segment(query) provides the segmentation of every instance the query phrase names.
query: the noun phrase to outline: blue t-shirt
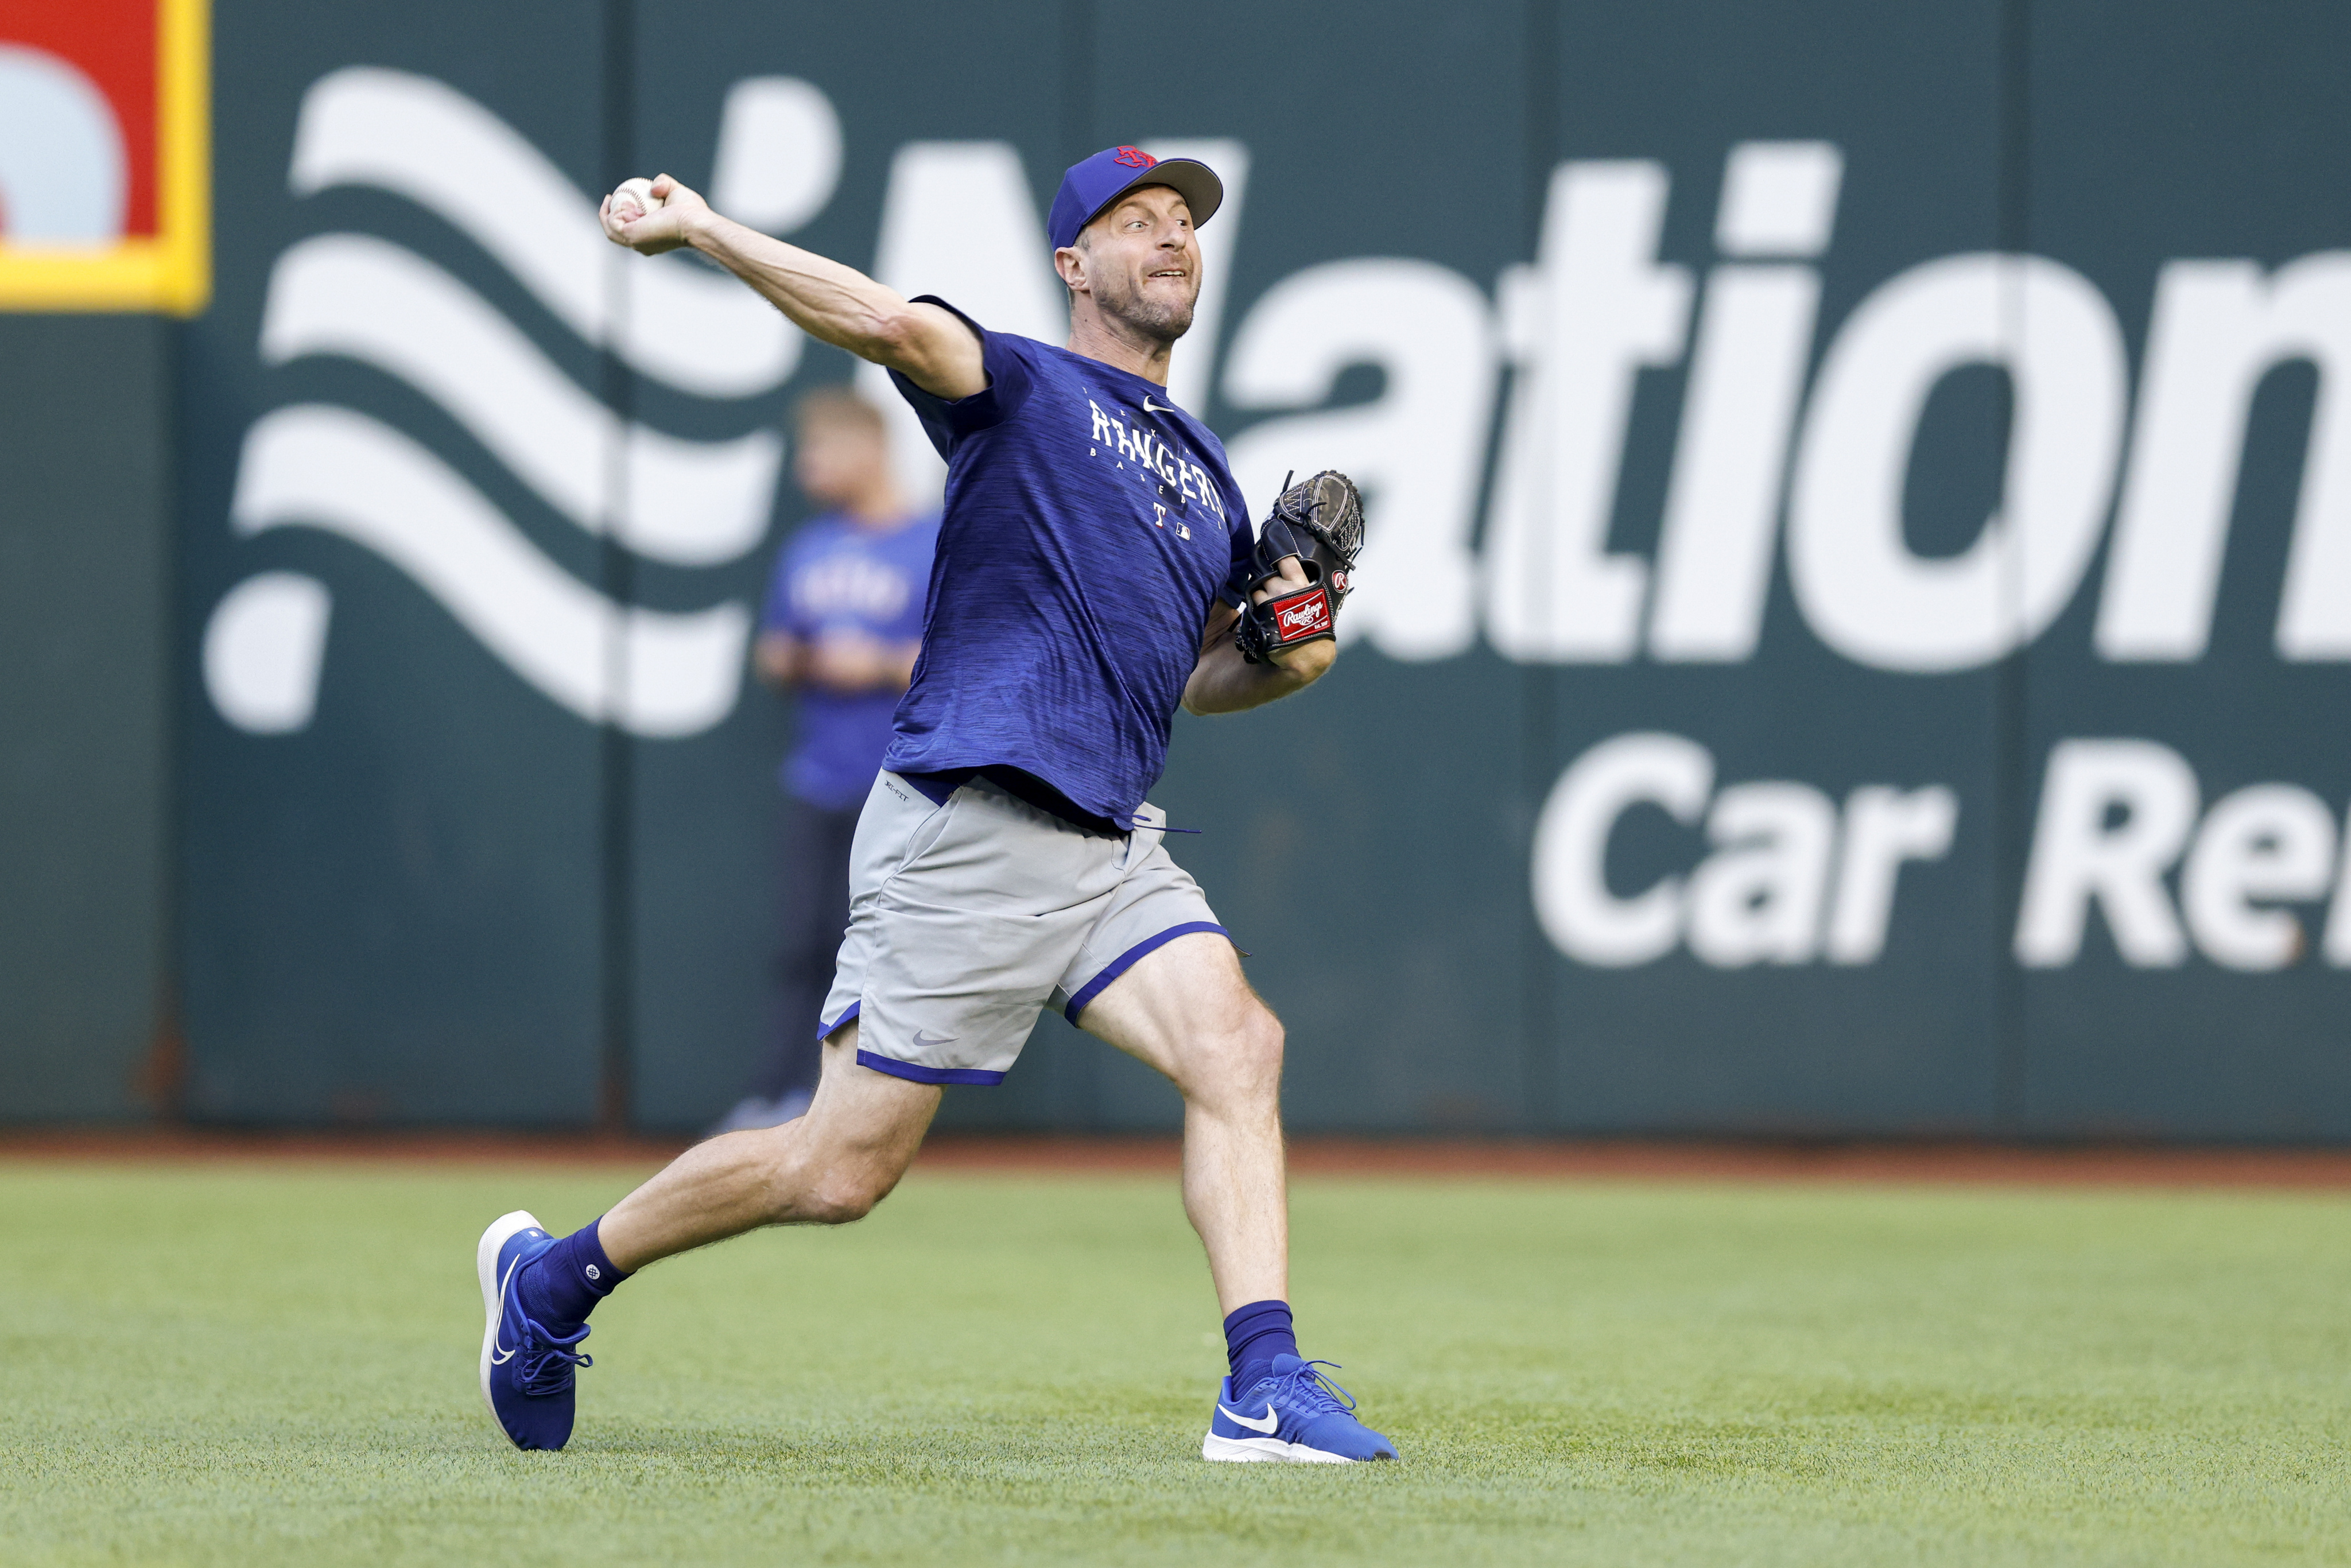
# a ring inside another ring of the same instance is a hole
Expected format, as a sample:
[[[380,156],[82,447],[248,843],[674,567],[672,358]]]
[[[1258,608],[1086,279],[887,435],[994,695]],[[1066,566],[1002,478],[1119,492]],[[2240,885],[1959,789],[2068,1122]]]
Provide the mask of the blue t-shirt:
[[[922,655],[897,716],[884,766],[898,773],[944,773],[980,768],[1015,768],[1045,782],[1082,812],[1124,825],[1163,771],[1173,716],[1197,660],[1207,615],[1219,595],[1236,603],[1254,532],[1219,440],[1190,415],[1167,404],[1163,385],[1093,360],[1018,335],[989,332],[963,318],[980,337],[988,387],[951,402],[892,374],[949,467]]]
[[[888,642],[911,643],[922,637],[925,596],[939,526],[936,515],[923,517],[886,532],[866,528],[840,514],[826,514],[805,524],[778,555],[760,627],[812,643],[830,633],[856,633]],[[847,695],[811,685],[801,688],[797,745],[781,768],[782,783],[795,796],[828,809],[845,809],[864,800],[888,744],[899,694],[886,689]]]

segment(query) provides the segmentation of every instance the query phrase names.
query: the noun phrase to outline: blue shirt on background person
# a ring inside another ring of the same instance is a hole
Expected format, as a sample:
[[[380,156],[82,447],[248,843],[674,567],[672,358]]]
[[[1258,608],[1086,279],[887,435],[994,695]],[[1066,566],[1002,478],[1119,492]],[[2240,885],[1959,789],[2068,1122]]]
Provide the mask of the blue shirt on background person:
[[[920,641],[939,520],[936,513],[917,516],[887,529],[831,511],[805,523],[778,557],[760,625],[761,633],[781,632],[811,648],[843,638],[901,645]],[[779,770],[782,786],[795,797],[831,810],[850,809],[862,803],[893,736],[893,716],[902,694],[886,686],[847,693],[810,681],[799,686],[797,742]]]
[[[777,938],[766,1046],[739,1101],[714,1131],[772,1125],[799,1114],[810,1102],[821,1067],[814,1029],[848,917],[849,864],[857,821],[893,736],[893,719],[922,644],[939,522],[937,513],[909,507],[893,477],[886,425],[880,410],[846,387],[828,386],[804,395],[794,406],[793,479],[819,514],[797,530],[778,554],[751,658],[762,683],[792,695],[798,716],[796,739],[779,771],[787,801],[779,818],[775,870]]]

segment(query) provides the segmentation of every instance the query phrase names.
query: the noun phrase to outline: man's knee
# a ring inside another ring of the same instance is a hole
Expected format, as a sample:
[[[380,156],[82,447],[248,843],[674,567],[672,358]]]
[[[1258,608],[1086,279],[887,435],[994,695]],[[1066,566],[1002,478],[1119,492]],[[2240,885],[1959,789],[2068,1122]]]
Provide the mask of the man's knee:
[[[851,1224],[866,1217],[895,1186],[894,1175],[887,1180],[877,1179],[873,1172],[826,1172],[804,1190],[797,1218],[804,1222],[829,1225]]]
[[[1259,1002],[1252,1010],[1242,1030],[1241,1053],[1248,1070],[1259,1076],[1278,1080],[1281,1070],[1286,1040],[1285,1030],[1277,1017]]]
[[[813,1137],[780,1138],[767,1176],[771,1223],[848,1224],[865,1218],[894,1187],[911,1159],[900,1159],[884,1151],[867,1148],[843,1150]],[[775,1130],[780,1134],[799,1124]]]
[[[1285,1040],[1284,1029],[1270,1009],[1253,997],[1194,1054],[1193,1087],[1201,1096],[1255,1095],[1279,1091]]]

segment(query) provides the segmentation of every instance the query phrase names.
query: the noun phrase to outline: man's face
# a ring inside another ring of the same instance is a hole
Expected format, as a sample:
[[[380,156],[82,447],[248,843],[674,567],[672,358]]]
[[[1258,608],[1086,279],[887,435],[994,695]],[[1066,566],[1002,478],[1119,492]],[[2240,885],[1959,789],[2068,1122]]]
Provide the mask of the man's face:
[[[1075,250],[1058,253],[1057,257],[1073,256],[1099,309],[1159,340],[1171,343],[1189,329],[1201,281],[1201,258],[1188,208],[1183,197],[1169,186],[1145,186],[1131,192],[1086,227]]]
[[[886,465],[886,452],[881,434],[862,421],[837,417],[815,417],[803,420],[797,433],[794,474],[800,489],[821,507],[833,507],[850,504],[864,492]]]

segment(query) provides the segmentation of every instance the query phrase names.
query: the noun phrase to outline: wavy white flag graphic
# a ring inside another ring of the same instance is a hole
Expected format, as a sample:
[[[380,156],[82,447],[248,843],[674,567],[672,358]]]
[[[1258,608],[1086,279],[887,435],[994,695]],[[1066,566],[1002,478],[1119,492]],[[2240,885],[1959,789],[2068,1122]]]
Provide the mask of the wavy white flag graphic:
[[[581,529],[674,567],[705,567],[739,559],[764,537],[784,445],[772,429],[723,441],[689,441],[618,416],[485,298],[424,256],[373,235],[329,233],[296,243],[277,258],[266,299],[258,351],[266,365],[327,355],[365,363],[406,383],[445,412],[557,513]],[[370,549],[408,574],[524,679],[580,716],[651,737],[691,735],[723,719],[736,702],[750,615],[731,601],[695,614],[666,614],[622,607],[558,567],[493,503],[415,439],[357,412],[311,403],[266,413],[247,434],[231,521],[241,535],[296,525],[322,529]],[[322,77],[304,97],[288,183],[298,196],[343,185],[369,185],[415,201],[474,240],[586,344],[610,347],[635,370],[699,397],[737,398],[768,391],[792,374],[802,345],[799,332],[748,290],[681,258],[631,258],[604,242],[590,198],[531,143],[482,105],[430,77],[356,67]],[[205,683],[222,716],[252,734],[288,734],[311,721],[332,605],[324,583],[277,570],[240,582],[216,606],[203,643]],[[795,78],[754,78],[735,83],[725,100],[713,188],[721,202],[778,233],[798,226],[829,202],[841,167],[840,125],[822,92]]]
[[[698,566],[732,560],[758,544],[765,530],[784,448],[778,434],[763,430],[730,442],[696,444],[620,420],[572,382],[510,321],[446,272],[402,247],[363,235],[328,235],[299,243],[282,255],[273,274],[261,335],[261,358],[274,364],[307,354],[335,354],[365,361],[409,382],[464,423],[496,456],[569,519],[593,534],[605,531],[607,453],[625,442],[627,495],[611,531],[632,551],[675,565]]]
[[[330,405],[297,404],[264,415],[247,434],[232,513],[233,527],[243,536],[293,525],[324,529],[377,552],[432,591],[473,634],[539,690],[586,720],[616,722],[643,736],[679,736],[705,728],[731,709],[750,625],[748,611],[732,601],[689,615],[619,608],[537,551],[494,505],[426,448],[371,417]]]
[[[678,254],[633,261],[604,240],[596,214],[599,199],[580,191],[538,149],[483,106],[434,78],[375,68],[350,68],[322,78],[307,93],[296,138],[290,181],[295,194],[308,194],[340,184],[372,185],[406,197],[467,234],[581,338],[612,346],[632,368],[692,393],[735,399],[768,391],[789,378],[797,365],[804,338],[782,316],[740,285]],[[614,275],[630,292],[617,320],[607,306]],[[790,149],[776,148],[769,158],[789,158]],[[730,150],[722,128],[722,157]]]

